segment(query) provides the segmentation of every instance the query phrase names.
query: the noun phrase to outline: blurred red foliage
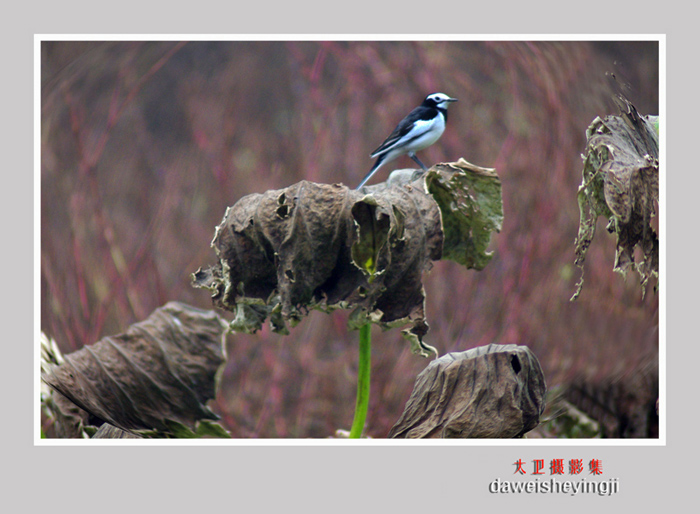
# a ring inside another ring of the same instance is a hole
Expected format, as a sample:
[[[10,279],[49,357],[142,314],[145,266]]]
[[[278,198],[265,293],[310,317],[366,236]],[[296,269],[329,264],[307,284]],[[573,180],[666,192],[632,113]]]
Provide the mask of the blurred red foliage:
[[[600,229],[587,258],[584,290],[578,302],[569,302],[579,276],[572,251],[579,220],[576,192],[580,181],[586,128],[595,117],[616,113],[607,72],[632,86],[626,93],[642,114],[658,114],[658,44],[654,42],[273,41],[187,42],[44,42],[41,48],[41,327],[66,353],[123,330],[171,299],[211,309],[206,292],[190,287],[190,273],[216,259],[209,244],[227,206],[250,193],[285,187],[302,179],[355,186],[373,164],[369,154],[407,112],[431,92],[441,91],[460,99],[451,109],[447,130],[440,141],[420,154],[426,164],[463,158],[477,165],[496,168],[503,182],[505,223],[493,243],[495,258],[482,272],[469,271],[451,262],[439,262],[425,278],[430,343],[444,353],[492,343],[529,345],[541,363],[549,386],[621,380],[656,362],[655,396],[658,392],[658,296],[651,291],[643,301],[639,285],[612,272],[615,242]],[[265,329],[255,335],[229,335],[228,359],[215,409],[235,437],[326,437],[352,423],[358,334],[345,329],[347,313],[313,313],[284,337]],[[398,330],[381,333],[373,334],[372,394],[366,433],[383,438],[401,413],[417,375],[429,362],[410,353]],[[413,167],[409,158],[399,158],[395,167]],[[390,166],[373,180],[385,180]]]

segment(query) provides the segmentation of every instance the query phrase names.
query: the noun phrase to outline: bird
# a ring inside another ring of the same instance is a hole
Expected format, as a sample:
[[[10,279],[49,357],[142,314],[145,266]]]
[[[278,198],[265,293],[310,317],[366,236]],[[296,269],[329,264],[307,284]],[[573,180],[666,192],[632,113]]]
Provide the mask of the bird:
[[[375,164],[357,187],[360,190],[382,165],[402,155],[406,154],[418,164],[424,170],[428,170],[415,154],[433,144],[440,138],[444,131],[447,118],[447,109],[450,103],[458,100],[443,93],[438,92],[427,95],[421,104],[410,112],[396,127],[384,142],[369,155],[373,158],[377,157]]]

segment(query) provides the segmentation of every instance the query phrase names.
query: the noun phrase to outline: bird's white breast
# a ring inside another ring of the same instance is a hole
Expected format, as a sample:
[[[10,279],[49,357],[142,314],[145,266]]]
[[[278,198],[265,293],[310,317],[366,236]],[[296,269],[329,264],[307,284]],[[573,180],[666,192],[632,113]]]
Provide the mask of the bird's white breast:
[[[441,112],[437,117],[431,120],[420,120],[416,121],[411,131],[402,139],[406,141],[410,141],[405,147],[405,151],[415,152],[419,151],[435,143],[441,136],[445,129],[445,119]]]

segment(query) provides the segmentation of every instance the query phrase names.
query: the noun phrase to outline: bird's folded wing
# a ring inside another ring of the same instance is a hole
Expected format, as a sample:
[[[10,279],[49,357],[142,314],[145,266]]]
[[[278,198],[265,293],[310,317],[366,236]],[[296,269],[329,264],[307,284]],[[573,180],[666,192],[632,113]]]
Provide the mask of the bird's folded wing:
[[[422,111],[418,112],[414,111],[401,121],[394,130],[380,146],[369,155],[375,157],[381,154],[389,151],[397,145],[406,143],[420,137],[432,127],[432,119],[424,119]]]

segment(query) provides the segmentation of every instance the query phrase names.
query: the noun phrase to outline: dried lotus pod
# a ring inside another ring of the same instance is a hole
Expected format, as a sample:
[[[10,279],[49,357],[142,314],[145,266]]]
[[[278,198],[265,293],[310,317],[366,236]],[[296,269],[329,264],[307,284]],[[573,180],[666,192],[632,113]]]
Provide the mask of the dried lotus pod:
[[[526,346],[492,344],[467,351],[447,354],[433,361],[417,377],[412,394],[406,404],[403,414],[388,434],[388,438],[512,438],[521,436],[538,425],[540,417],[544,411],[546,388],[544,376],[538,360]]]

